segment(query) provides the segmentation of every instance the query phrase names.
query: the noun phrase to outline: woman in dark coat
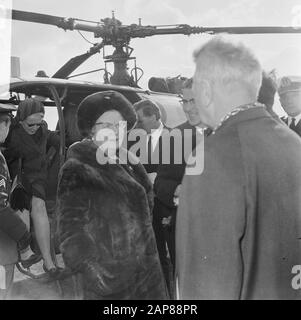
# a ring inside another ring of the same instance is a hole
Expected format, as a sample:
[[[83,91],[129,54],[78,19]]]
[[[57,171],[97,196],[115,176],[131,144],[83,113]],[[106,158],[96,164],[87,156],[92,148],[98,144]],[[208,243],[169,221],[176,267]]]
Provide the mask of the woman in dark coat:
[[[52,260],[50,252],[50,228],[45,203],[46,197],[45,193],[47,174],[47,164],[46,155],[47,145],[52,145],[59,149],[59,136],[47,129],[47,123],[43,120],[45,111],[42,103],[38,100],[32,98],[23,100],[19,105],[16,117],[10,133],[6,143],[6,149],[4,153],[11,173],[12,179],[19,173],[19,159],[21,159],[22,182],[30,196],[30,200],[28,206],[34,226],[36,238],[38,244],[44,261],[43,268],[52,277],[56,277],[60,270],[57,268]]]
[[[62,168],[60,173],[58,195],[59,227],[61,242],[61,249],[65,264],[73,270],[83,274],[84,299],[166,299],[166,288],[158,256],[150,215],[152,204],[152,187],[143,167],[135,157],[120,147],[123,139],[116,138],[117,142],[115,146],[116,156],[110,154],[110,137],[106,145],[98,139],[108,129],[113,133],[117,131],[121,121],[127,121],[127,128],[131,129],[135,125],[136,116],[130,103],[119,92],[108,91],[93,94],[84,99],[78,109],[78,126],[81,133],[86,139],[71,146],[68,152],[67,161]],[[121,155],[126,155],[136,163],[120,164]],[[105,161],[107,156],[116,163]]]

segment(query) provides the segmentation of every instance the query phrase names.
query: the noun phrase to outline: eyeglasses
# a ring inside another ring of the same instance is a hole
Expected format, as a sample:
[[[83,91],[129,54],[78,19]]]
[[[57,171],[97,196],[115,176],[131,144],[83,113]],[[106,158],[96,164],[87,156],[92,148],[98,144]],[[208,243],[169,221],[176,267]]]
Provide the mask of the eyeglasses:
[[[180,103],[183,104],[195,103],[195,99],[193,98],[187,100],[187,99],[182,98],[181,100],[180,98]]]
[[[102,129],[109,129],[118,130],[120,126],[120,123],[115,124],[102,122],[96,122],[95,125],[97,125]]]

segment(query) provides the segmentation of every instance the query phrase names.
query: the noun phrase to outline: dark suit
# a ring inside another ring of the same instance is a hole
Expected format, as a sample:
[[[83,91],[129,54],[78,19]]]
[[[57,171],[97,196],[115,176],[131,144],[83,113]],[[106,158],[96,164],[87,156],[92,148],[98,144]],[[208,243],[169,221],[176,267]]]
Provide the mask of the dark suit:
[[[170,164],[162,164],[158,167],[157,176],[154,184],[154,188],[155,194],[160,202],[169,208],[174,208],[173,198],[176,188],[180,184],[184,174],[186,165],[184,153],[182,151],[182,164],[175,164],[174,155],[174,151],[175,147],[174,143],[171,143],[170,154]],[[187,122],[177,127],[183,134],[185,129],[192,130],[192,151],[195,147],[195,137],[196,129]],[[184,135],[182,135],[182,147],[184,144]]]
[[[143,163],[143,161],[141,161],[147,173],[157,173],[157,170],[159,165],[162,161],[162,137],[161,135],[158,141],[154,150],[153,151],[151,147],[150,149],[150,140],[148,140],[148,143],[146,147],[147,155],[147,163]],[[134,141],[133,141],[128,138],[127,147],[128,150],[132,150],[131,149],[135,144],[139,142],[139,138]],[[132,151],[138,158],[142,159],[142,158],[140,154],[140,149],[138,149],[137,152]],[[158,159],[151,155],[156,153],[160,154]],[[163,123],[163,130],[170,130],[170,128],[166,127]],[[151,160],[153,157],[153,161]]]
[[[164,131],[162,131],[161,135],[156,145],[154,150],[150,149],[151,143],[149,139],[149,141],[147,149],[148,149],[148,163],[143,165],[145,168],[147,173],[157,173],[158,167],[161,162],[162,164],[162,135]],[[151,155],[158,152],[159,158],[154,161],[154,157]],[[170,131],[170,128],[169,128],[164,125],[163,126],[163,130]]]
[[[184,152],[184,129],[192,130],[188,139],[192,140],[191,143],[192,151],[195,147],[195,139],[196,129],[186,122],[176,128],[181,132],[182,149],[177,143],[176,140],[171,139],[170,148],[170,164],[159,164],[157,171],[157,176],[154,183],[154,188],[155,196],[153,214],[153,224],[155,232],[160,259],[167,283],[171,294],[173,293],[172,286],[172,282],[175,266],[175,230],[176,214],[177,208],[174,204],[173,199],[176,188],[180,185],[185,171],[186,166]],[[175,164],[174,152],[176,151],[180,152],[182,160],[180,164]],[[163,225],[162,222],[165,217],[170,219],[170,225]],[[170,260],[168,257],[168,251],[169,252]]]
[[[147,173],[157,173],[160,167],[160,178],[155,180],[156,186],[159,191],[157,195],[155,195],[153,213],[153,227],[156,239],[157,246],[162,267],[170,293],[171,293],[170,286],[171,281],[170,272],[171,268],[166,245],[167,243],[173,267],[175,259],[174,254],[175,249],[174,232],[174,218],[172,222],[172,226],[168,227],[163,227],[162,220],[170,216],[175,216],[176,207],[173,204],[172,200],[175,189],[180,182],[185,170],[185,165],[175,165],[179,168],[174,168],[167,179],[165,179],[165,169],[167,173],[172,166],[169,164],[162,164],[163,157],[162,148],[166,151],[165,142],[167,142],[164,137],[164,131],[162,131],[161,135],[158,140],[155,149],[152,148],[152,142],[148,139],[147,150],[147,162],[144,166]],[[173,162],[173,152],[174,148],[173,144],[170,146],[171,162]],[[168,185],[168,178],[172,181],[174,174],[178,175],[175,180],[178,182],[171,181],[171,186]],[[138,141],[128,141],[128,150]],[[163,199],[171,198],[168,201],[170,205],[165,205]],[[163,195],[164,191],[161,189],[165,189],[171,196]],[[163,130],[171,130],[163,125]],[[136,155],[140,157],[139,149]],[[156,153],[158,157],[154,156]]]
[[[185,171],[186,164],[183,150],[184,142],[184,136],[183,134],[185,129],[191,130],[191,149],[193,150],[195,146],[195,137],[196,129],[186,122],[176,128],[181,134],[180,138],[182,141],[182,151],[176,143],[176,139],[165,140],[164,133],[163,131],[156,145],[155,150],[150,149],[150,144],[147,148],[150,152],[148,152],[148,163],[143,165],[148,173],[157,173],[157,176],[154,182],[154,189],[155,193],[153,213],[153,227],[155,234],[161,264],[170,293],[172,294],[171,286],[175,263],[175,220],[177,207],[173,203],[174,194],[177,187],[180,184]],[[169,155],[170,160],[167,164],[163,164],[163,151],[168,152],[165,142],[170,142]],[[174,154],[175,150],[179,151],[181,154],[181,164],[175,164]],[[157,162],[151,161],[152,156],[151,152],[159,154],[159,158]],[[163,226],[163,222],[164,218],[170,218],[170,224]],[[133,144],[133,142],[129,142],[129,149]],[[164,126],[165,130],[171,131],[172,130]],[[138,151],[136,156],[140,156]]]
[[[290,129],[297,133],[300,137],[301,135],[301,119],[296,125],[293,129],[290,125]],[[285,122],[286,125],[288,125],[288,117],[283,117],[280,119],[284,122]]]

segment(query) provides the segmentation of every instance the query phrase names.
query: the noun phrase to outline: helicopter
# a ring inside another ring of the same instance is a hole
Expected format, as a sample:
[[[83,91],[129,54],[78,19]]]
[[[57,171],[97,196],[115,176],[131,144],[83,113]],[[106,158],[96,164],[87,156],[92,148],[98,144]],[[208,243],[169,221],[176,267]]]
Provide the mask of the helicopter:
[[[50,25],[55,26],[66,31],[88,32],[93,33],[94,37],[101,40],[93,45],[86,53],[73,57],[58,70],[51,78],[65,79],[89,73],[87,72],[73,76],[69,75],[88,59],[102,50],[105,67],[94,71],[104,70],[104,83],[137,87],[139,81],[143,75],[143,70],[136,65],[136,57],[131,56],[135,48],[130,47],[130,42],[132,39],[166,35],[184,35],[189,36],[193,34],[207,34],[212,35],[225,33],[230,34],[260,34],[301,33],[301,27],[207,27],[191,26],[186,24],[168,25],[151,25],[143,26],[139,17],[139,24],[123,25],[121,21],[116,19],[114,11],[112,11],[112,17],[102,19],[98,22],[74,18],[67,18],[37,13],[16,10],[12,10],[12,19],[15,20]],[[111,46],[115,49],[112,55],[105,55],[107,45]],[[134,67],[129,75],[127,62],[134,59]],[[114,71],[111,75],[107,70],[107,63],[113,63],[114,67]],[[139,70],[142,74],[138,77]]]
[[[81,138],[76,130],[75,121],[76,109],[80,102],[88,95],[98,91],[113,90],[120,91],[132,104],[142,99],[149,99],[155,102],[161,110],[162,120],[168,127],[173,128],[185,122],[186,118],[180,102],[181,85],[186,78],[178,76],[173,78],[150,78],[149,87],[155,90],[145,90],[139,87],[138,83],[143,74],[143,70],[136,65],[136,58],[132,56],[134,50],[130,45],[131,39],[151,37],[158,35],[182,35],[189,36],[193,34],[207,34],[211,35],[222,34],[297,34],[301,33],[301,27],[278,26],[234,27],[211,27],[191,26],[187,24],[165,25],[142,25],[140,17],[138,24],[125,25],[115,17],[114,10],[111,17],[107,17],[98,21],[92,21],[75,18],[69,18],[33,12],[22,11],[13,9],[11,13],[11,19],[19,21],[55,26],[65,31],[91,32],[98,41],[86,52],[71,58],[49,78],[43,71],[38,72],[35,78],[27,79],[12,79],[10,85],[10,98],[6,100],[0,100],[1,103],[12,103],[17,105],[20,101],[20,95],[43,97],[44,106],[53,106],[57,108],[58,116],[58,127],[61,139],[60,160],[58,164],[62,165],[65,159],[66,147]],[[100,52],[103,51],[103,57],[106,67],[75,75],[71,75],[75,70],[92,56]],[[104,71],[104,83],[74,80],[74,77],[98,71]],[[114,52],[110,55],[105,55],[106,46],[114,47]],[[107,70],[107,63],[112,63],[115,71],[111,75]],[[134,67],[129,74],[128,65],[129,60],[134,60]]]
[[[173,128],[185,122],[186,118],[180,103],[179,91],[182,83],[185,79],[180,76],[173,78],[149,79],[149,90],[145,90],[139,87],[139,81],[143,75],[143,70],[136,65],[136,58],[132,56],[134,49],[129,45],[132,39],[151,37],[158,35],[179,35],[206,34],[213,35],[226,33],[231,34],[281,34],[301,33],[301,27],[282,27],[278,26],[264,27],[209,27],[191,26],[186,24],[168,25],[142,25],[141,20],[136,24],[125,25],[115,17],[114,11],[111,16],[97,21],[88,21],[83,19],[62,17],[39,13],[16,10],[12,10],[11,19],[20,21],[55,26],[66,31],[75,31],[92,33],[96,39],[100,40],[86,52],[71,58],[50,77],[40,70],[35,77],[26,79],[20,78],[12,78],[9,85],[9,97],[0,99],[0,103],[12,104],[17,105],[26,97],[36,97],[41,99],[46,107],[53,107],[57,109],[58,117],[58,129],[60,136],[60,150],[57,154],[50,151],[47,193],[47,200],[54,200],[56,195],[58,173],[65,160],[67,146],[80,139],[76,126],[76,111],[79,104],[86,96],[99,91],[113,90],[121,92],[132,104],[142,99],[148,99],[154,101],[160,109],[162,116],[162,120],[168,127]],[[73,75],[74,71],[92,56],[101,52],[102,50],[105,67],[79,74]],[[103,83],[97,82],[73,80],[77,76],[99,71],[104,71]],[[110,55],[106,55],[105,51],[108,46],[114,47],[114,52]],[[110,75],[107,66],[110,62],[114,65],[114,72]],[[134,68],[128,73],[128,61],[134,61]],[[25,274],[34,277],[29,273],[23,270]],[[177,88],[171,89],[172,85]]]

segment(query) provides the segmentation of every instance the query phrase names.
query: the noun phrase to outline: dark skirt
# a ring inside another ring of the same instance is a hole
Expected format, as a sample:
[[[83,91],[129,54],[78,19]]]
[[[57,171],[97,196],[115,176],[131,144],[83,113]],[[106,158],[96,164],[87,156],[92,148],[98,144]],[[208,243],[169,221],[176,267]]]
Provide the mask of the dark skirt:
[[[46,201],[46,181],[43,179],[32,176],[29,176],[25,175],[24,178],[25,182],[24,186],[27,191],[31,196],[31,198],[34,196],[43,200]]]
[[[31,192],[33,197],[34,196],[43,200],[46,201],[46,195],[45,186],[41,184],[37,183],[34,183],[31,187],[32,192]]]

